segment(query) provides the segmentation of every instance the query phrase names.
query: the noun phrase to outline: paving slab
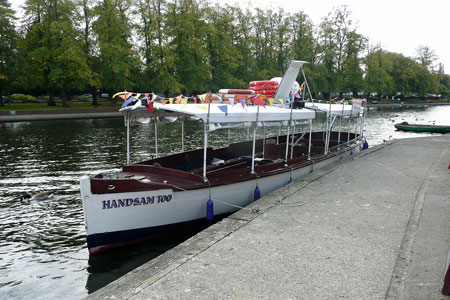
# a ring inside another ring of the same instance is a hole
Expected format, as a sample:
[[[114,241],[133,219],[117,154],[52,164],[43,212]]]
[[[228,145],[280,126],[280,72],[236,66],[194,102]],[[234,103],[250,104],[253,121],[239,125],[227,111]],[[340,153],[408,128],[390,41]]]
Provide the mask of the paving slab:
[[[337,164],[315,172],[304,178],[274,192],[205,230],[155,259],[139,267],[89,296],[90,299],[450,299],[440,293],[447,264],[450,232],[450,135],[425,138],[396,140],[374,147]]]

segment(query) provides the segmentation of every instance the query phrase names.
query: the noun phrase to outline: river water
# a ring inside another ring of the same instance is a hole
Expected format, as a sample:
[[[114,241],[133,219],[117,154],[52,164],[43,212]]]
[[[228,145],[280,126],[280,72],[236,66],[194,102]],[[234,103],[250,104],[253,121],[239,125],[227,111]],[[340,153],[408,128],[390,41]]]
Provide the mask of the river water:
[[[202,228],[196,228],[173,237],[143,243],[90,257],[86,246],[82,205],[79,190],[79,178],[84,175],[93,175],[101,171],[116,169],[125,163],[126,135],[123,118],[82,120],[47,121],[0,124],[0,164],[1,168],[0,189],[0,299],[80,299],[183,241]],[[371,147],[393,138],[410,138],[431,135],[395,131],[394,124],[402,121],[431,124],[450,124],[450,106],[405,108],[369,108],[366,120],[365,135]],[[132,127],[131,153],[133,162],[146,159],[154,152],[154,125]],[[179,151],[181,130],[179,125],[173,123],[158,127],[159,153]],[[203,142],[202,127],[197,123],[189,123],[186,127],[186,149],[201,147]],[[247,138],[247,129],[230,133],[216,131],[211,138],[215,147],[232,140],[242,140]],[[49,199],[40,201],[24,199],[24,194],[32,194],[48,190],[53,194]],[[322,129],[322,117],[315,124],[315,129]]]

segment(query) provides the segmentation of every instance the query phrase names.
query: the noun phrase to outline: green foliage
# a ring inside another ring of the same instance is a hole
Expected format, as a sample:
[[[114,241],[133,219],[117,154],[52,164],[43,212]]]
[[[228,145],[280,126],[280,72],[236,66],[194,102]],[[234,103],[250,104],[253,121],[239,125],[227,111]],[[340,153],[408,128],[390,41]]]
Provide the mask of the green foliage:
[[[84,102],[91,102],[92,100],[92,98],[91,97],[83,96],[79,96],[75,97],[72,99],[73,101]]]
[[[18,67],[17,54],[16,56],[18,36],[15,30],[14,23],[15,19],[14,15],[14,11],[10,9],[10,4],[6,1],[1,1],[0,4],[0,103],[3,107],[2,95],[4,91],[10,91],[15,80],[13,75]]]
[[[169,96],[198,94],[223,88],[247,88],[250,81],[282,76],[290,60],[297,59],[309,62],[304,68],[311,90],[317,97],[321,93],[327,97],[338,94],[363,92],[384,95],[417,93],[422,96],[432,93],[446,94],[450,88],[450,79],[441,66],[435,71],[436,56],[429,47],[419,46],[416,59],[388,52],[380,47],[366,48],[367,41],[358,31],[349,9],[345,5],[336,8],[316,27],[305,12],[286,12],[282,10],[244,9],[230,5],[220,6],[207,1],[187,0],[26,0],[22,31],[14,29],[14,14],[6,0],[0,0],[0,93],[7,94],[19,90],[29,93],[49,93],[50,103],[55,99],[54,95],[61,95],[64,105],[68,105],[69,94],[95,93],[99,90],[112,94],[120,90],[163,93]],[[300,74],[296,81],[302,83],[304,77]]]
[[[31,102],[35,102],[35,97],[34,97],[30,95],[18,94],[14,94],[10,96],[10,98],[11,100],[16,102],[21,101],[22,103]]]
[[[98,2],[94,9],[96,20],[93,25],[93,30],[98,43],[99,55],[99,62],[98,66],[101,77],[101,85],[103,89],[111,93],[117,90],[132,90],[134,86],[134,78],[135,76],[133,68],[137,65],[137,59],[130,42],[131,38],[131,22],[132,18],[129,12],[131,4],[131,0],[122,1],[112,0],[104,0]]]

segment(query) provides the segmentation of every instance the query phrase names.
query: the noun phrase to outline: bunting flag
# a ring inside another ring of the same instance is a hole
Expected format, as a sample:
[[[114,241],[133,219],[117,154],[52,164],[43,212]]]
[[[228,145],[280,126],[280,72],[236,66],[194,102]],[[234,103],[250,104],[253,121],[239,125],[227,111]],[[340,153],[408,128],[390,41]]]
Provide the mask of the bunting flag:
[[[122,94],[118,96],[124,100],[127,100],[131,95],[132,97],[132,93],[125,93],[127,94]]]
[[[180,104],[182,96],[183,95],[180,95],[175,98],[176,99],[175,103],[178,104]]]
[[[202,103],[206,103],[206,94],[201,94],[203,95],[199,95],[199,97],[202,102]]]
[[[151,101],[149,101],[147,107],[147,109],[151,115],[153,112],[153,102]]]
[[[114,98],[119,95],[128,94],[128,92],[126,91],[122,92],[119,92],[113,95],[112,98]]]
[[[246,102],[244,98],[239,98],[239,100],[243,108],[245,108],[245,106]]]
[[[194,99],[194,104],[197,104],[197,98],[196,97],[192,98]]]
[[[162,103],[164,105],[168,103],[170,101],[168,100],[163,100]]]
[[[147,98],[148,98],[150,94],[148,93],[147,92],[144,96]]]
[[[274,100],[274,98],[268,98],[268,100],[270,107],[272,107]]]
[[[126,106],[132,102],[133,101],[137,99],[133,97],[130,98],[122,104],[121,108],[122,106],[122,108]]]
[[[173,98],[169,98],[169,104],[173,104]]]
[[[198,105],[200,106],[196,106],[197,108],[201,110],[206,111],[208,110],[208,107],[203,105]]]
[[[263,106],[265,109],[265,105],[261,98],[263,97],[261,96],[256,96],[252,98],[251,97],[251,101],[255,104],[260,105],[258,106]]]
[[[282,104],[283,104],[284,107],[284,102],[282,98],[278,98],[278,101]]]
[[[222,106],[217,106],[221,111],[225,113],[225,116],[229,115],[228,114],[228,106],[226,105],[220,105]]]
[[[181,98],[181,103],[186,104],[187,104],[188,100],[188,98],[183,98],[182,100]]]

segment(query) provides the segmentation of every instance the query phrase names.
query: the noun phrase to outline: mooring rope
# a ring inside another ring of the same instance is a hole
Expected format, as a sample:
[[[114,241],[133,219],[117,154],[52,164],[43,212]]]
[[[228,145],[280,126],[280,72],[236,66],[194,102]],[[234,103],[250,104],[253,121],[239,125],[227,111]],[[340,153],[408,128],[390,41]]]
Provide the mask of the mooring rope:
[[[230,206],[237,208],[246,210],[250,211],[254,213],[257,213],[262,210],[260,209],[257,207],[256,207],[252,209],[234,204],[215,199],[211,197],[211,200],[215,202],[216,202]],[[194,192],[191,190],[187,190],[183,188],[170,183],[165,182],[164,184],[171,186],[177,189],[179,189],[183,191],[189,191],[196,195],[200,197],[204,197],[205,196]],[[274,205],[272,205],[268,207],[264,209],[264,210],[269,208]]]

